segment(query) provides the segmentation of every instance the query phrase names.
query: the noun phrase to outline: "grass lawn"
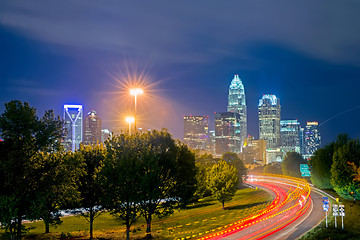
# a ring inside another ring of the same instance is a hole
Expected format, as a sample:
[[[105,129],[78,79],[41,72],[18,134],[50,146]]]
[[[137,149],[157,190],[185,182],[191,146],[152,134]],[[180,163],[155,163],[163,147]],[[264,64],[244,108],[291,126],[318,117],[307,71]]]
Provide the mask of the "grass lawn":
[[[175,211],[172,215],[164,219],[159,219],[155,218],[152,222],[152,234],[157,239],[178,239],[199,236],[203,234],[207,231],[222,227],[259,211],[267,206],[272,200],[270,194],[262,190],[258,190],[247,188],[238,191],[232,201],[225,205],[225,210],[222,209],[222,204],[212,197],[205,198],[194,204],[189,205],[186,210]],[[84,218],[76,216],[62,217],[63,223],[59,226],[50,228],[51,234],[43,234],[44,230],[44,225],[42,221],[34,222],[25,225],[32,228],[25,239],[58,239],[62,238],[75,239],[86,239],[89,235],[89,224]],[[125,239],[125,227],[118,222],[113,216],[108,213],[104,213],[94,220],[94,237],[100,239]],[[132,225],[130,237],[133,239],[140,239],[145,237],[146,223],[141,217],[133,227]]]

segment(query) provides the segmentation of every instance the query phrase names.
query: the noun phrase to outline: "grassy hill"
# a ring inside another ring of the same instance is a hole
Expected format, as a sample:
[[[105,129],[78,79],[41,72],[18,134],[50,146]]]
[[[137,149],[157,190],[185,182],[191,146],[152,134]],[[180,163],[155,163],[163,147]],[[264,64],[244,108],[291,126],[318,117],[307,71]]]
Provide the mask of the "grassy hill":
[[[177,211],[169,217],[164,219],[159,219],[155,218],[152,223],[152,234],[158,239],[177,239],[185,238],[189,236],[198,236],[205,232],[221,228],[226,225],[255,213],[269,205],[272,199],[269,193],[259,189],[244,188],[238,191],[233,200],[225,205],[225,210],[222,209],[222,204],[215,199],[211,197],[203,198],[199,202],[189,205],[186,210]],[[59,226],[50,228],[51,234],[43,234],[45,229],[42,221],[27,223],[26,227],[31,228],[25,239],[88,239],[89,230],[88,232],[89,224],[84,218],[77,216],[62,217],[63,223]],[[94,223],[94,237],[100,239],[125,239],[125,227],[118,222],[113,216],[108,213],[104,213],[97,218]],[[133,239],[142,239],[145,235],[146,227],[146,223],[141,217],[136,224],[131,229],[131,233],[130,237]]]

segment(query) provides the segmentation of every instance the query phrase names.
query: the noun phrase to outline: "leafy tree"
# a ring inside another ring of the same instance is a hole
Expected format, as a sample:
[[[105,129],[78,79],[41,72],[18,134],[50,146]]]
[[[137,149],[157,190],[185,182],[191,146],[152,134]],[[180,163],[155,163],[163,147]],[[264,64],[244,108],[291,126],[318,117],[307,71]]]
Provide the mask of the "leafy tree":
[[[138,133],[133,135],[123,134],[113,137],[106,142],[107,154],[101,173],[104,177],[103,182],[104,193],[103,202],[104,206],[112,211],[113,216],[114,215],[126,225],[126,235],[128,240],[131,225],[136,221],[139,210],[138,202],[140,201],[140,176],[143,172],[139,163],[139,158],[141,157],[142,149],[146,147],[140,138],[140,134]]]
[[[311,158],[308,163],[311,169],[311,176],[310,178],[313,184],[318,187],[324,189],[329,189],[333,188],[330,182],[331,176],[331,172],[330,172],[333,161],[333,156],[336,151],[347,143],[351,138],[346,134],[339,134],[334,142],[331,143],[322,148],[318,149]]]
[[[31,174],[32,164],[31,159],[40,151],[54,151],[60,148],[61,137],[65,135],[62,123],[59,117],[55,117],[53,111],[46,111],[42,119],[39,119],[36,115],[36,108],[30,107],[28,103],[15,100],[5,104],[5,111],[0,117],[0,134],[4,141],[4,147],[6,150],[6,155],[2,156],[1,158],[4,175],[3,176],[4,180],[3,185],[0,191],[1,198],[6,199],[12,199],[12,204],[9,206],[14,208],[9,210],[8,213],[13,214],[11,224],[17,224],[14,233],[19,240],[22,232],[22,220],[24,216],[31,215],[32,208],[31,207],[34,195],[34,184],[38,179],[33,179]]]
[[[34,200],[32,203],[32,207],[34,210],[32,215],[27,216],[35,219],[42,218],[45,224],[45,233],[50,233],[50,225],[54,225],[61,224],[60,216],[61,218],[60,210],[69,206],[79,199],[79,194],[77,190],[77,181],[82,173],[81,168],[81,164],[82,162],[81,157],[78,153],[66,152],[68,153],[54,152],[49,153],[45,152],[41,152],[31,159],[33,168],[30,169],[33,179],[38,179],[34,183]]]
[[[172,213],[176,207],[183,206],[191,199],[194,193],[196,180],[195,177],[196,172],[194,155],[190,152],[186,146],[175,142],[167,131],[163,130],[159,132],[154,130],[150,132],[138,133],[132,135],[122,134],[115,136],[107,142],[107,155],[103,172],[105,185],[108,185],[111,192],[106,191],[106,205],[110,207],[119,217],[123,219],[128,230],[139,212],[144,217],[147,222],[147,237],[151,237],[151,222],[154,215],[160,218],[165,217]]]
[[[353,173],[351,176],[355,177],[353,179],[353,181],[357,181],[360,182],[360,165],[359,167],[357,166],[352,162],[348,162],[348,164],[351,169]]]
[[[334,187],[334,190],[341,196],[348,199],[360,199],[360,186],[359,182],[355,181],[353,175],[353,170],[348,163],[353,163],[356,167],[360,166],[360,145],[359,140],[351,140],[345,145],[337,150],[334,155],[333,159],[333,163],[331,169],[331,183]]]
[[[106,155],[106,148],[102,145],[95,144],[93,145],[80,145],[78,152],[82,157],[84,165],[83,166],[83,175],[80,177],[79,182],[80,204],[79,202],[80,207],[84,208],[86,212],[82,212],[81,215],[89,222],[90,234],[90,239],[93,239],[93,225],[95,218],[99,216],[102,212],[101,205],[101,200],[104,193],[104,189],[102,186],[101,176],[100,173],[104,164],[105,159]]]
[[[159,132],[154,130],[140,135],[145,143],[141,156],[139,160],[142,170],[140,177],[140,200],[139,204],[141,213],[147,222],[147,237],[151,239],[151,222],[154,214],[160,218],[165,217],[172,213],[174,209],[178,205],[181,200],[181,188],[182,184],[179,184],[182,179],[178,179],[178,173],[183,172],[182,169],[183,165],[179,163],[179,149],[180,149],[167,131],[163,130]],[[193,166],[195,169],[195,161],[194,161]],[[193,158],[190,154],[187,156]],[[192,163],[190,159],[188,163]]]
[[[215,196],[217,200],[221,202],[224,210],[224,204],[232,199],[237,189],[238,180],[238,176],[237,169],[233,166],[229,165],[226,161],[221,160],[212,167],[209,173],[208,184],[211,191],[214,196]]]
[[[236,153],[231,152],[227,152],[222,155],[222,159],[232,166],[233,166],[237,169],[238,177],[238,187],[241,187],[243,182],[243,177],[246,177],[247,175],[247,169],[244,164],[242,160],[240,159]]]
[[[194,195],[197,188],[197,178],[196,180],[197,169],[195,165],[195,155],[188,149],[187,145],[183,144],[178,141],[177,144],[176,170],[176,175],[174,176],[176,180],[176,185],[174,195],[177,196],[179,203],[181,208],[185,208],[189,202],[194,200]]]
[[[207,184],[208,172],[210,171],[211,167],[217,163],[219,159],[213,157],[213,155],[204,153],[206,154],[204,154],[196,157],[195,162],[196,160],[196,169],[197,167],[196,180],[197,184],[196,185],[196,189],[194,197],[198,200],[199,199],[207,196],[211,196],[211,192]]]
[[[276,174],[281,175],[282,173],[281,165],[277,163],[273,164],[269,164],[265,166],[264,167],[263,172],[269,174]]]
[[[302,156],[302,155],[296,152],[288,152],[285,156],[281,164],[283,174],[286,175],[296,177],[301,177],[300,168],[300,164],[304,164],[307,163]]]
[[[204,154],[203,154],[199,156],[197,156],[195,161],[200,164],[204,166],[209,166],[211,167],[218,162],[219,159],[215,158],[214,158],[212,154],[208,154],[206,153]]]

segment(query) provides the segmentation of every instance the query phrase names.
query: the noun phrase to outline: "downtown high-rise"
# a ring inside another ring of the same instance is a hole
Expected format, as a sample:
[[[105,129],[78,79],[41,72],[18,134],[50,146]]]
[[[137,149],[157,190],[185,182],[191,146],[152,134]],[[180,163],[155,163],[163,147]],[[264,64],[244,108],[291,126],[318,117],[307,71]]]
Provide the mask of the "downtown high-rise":
[[[266,140],[268,149],[276,149],[281,146],[280,127],[281,111],[280,100],[276,96],[271,94],[267,94],[262,97],[259,101],[258,109],[259,123],[259,139],[263,139]]]
[[[215,149],[216,155],[221,155],[226,152],[230,152],[239,153],[241,152],[241,136],[240,117],[240,113],[230,112],[216,112],[215,115]]]
[[[290,152],[294,152],[301,153],[301,142],[300,123],[296,120],[281,120],[280,122],[281,146],[281,151],[282,149],[284,153]]]
[[[247,110],[244,86],[241,79],[240,79],[239,75],[234,75],[234,77],[231,82],[229,89],[228,101],[227,112],[231,112],[238,113],[240,118],[239,123],[240,124],[241,146],[241,150],[244,144],[244,141],[247,136]]]
[[[321,140],[321,136],[318,127],[318,122],[314,122],[307,122],[307,125],[305,126],[304,135],[304,157],[307,159],[311,157],[315,152],[317,150],[320,148]]]
[[[184,116],[184,141],[190,148],[197,149],[208,150],[209,142],[209,126],[208,128],[209,122],[209,117],[207,116],[195,116],[191,115],[189,116]]]
[[[65,150],[69,151],[74,151],[79,148],[80,144],[83,140],[83,106],[81,105],[64,105],[63,120],[64,118],[65,128],[67,133],[64,139],[63,145],[64,145]]]
[[[84,130],[83,135],[83,141],[84,145],[87,145],[101,143],[101,126],[102,128],[101,120],[96,111],[92,110],[87,115],[84,120],[84,124],[83,129]]]

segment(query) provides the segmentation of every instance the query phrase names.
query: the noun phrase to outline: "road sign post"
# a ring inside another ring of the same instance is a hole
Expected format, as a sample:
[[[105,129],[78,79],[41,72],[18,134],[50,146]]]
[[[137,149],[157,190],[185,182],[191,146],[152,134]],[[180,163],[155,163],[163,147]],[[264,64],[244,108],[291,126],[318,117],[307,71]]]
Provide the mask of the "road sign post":
[[[326,213],[326,229],[328,226],[328,222],[327,218],[329,207],[329,202],[328,197],[323,197],[323,208]]]
[[[345,209],[344,205],[339,205],[339,214],[342,218],[342,230],[344,230],[344,227],[343,218],[345,215]]]
[[[335,228],[337,228],[337,221],[336,217],[338,216],[338,205],[334,204],[333,205],[333,215],[335,218]]]

